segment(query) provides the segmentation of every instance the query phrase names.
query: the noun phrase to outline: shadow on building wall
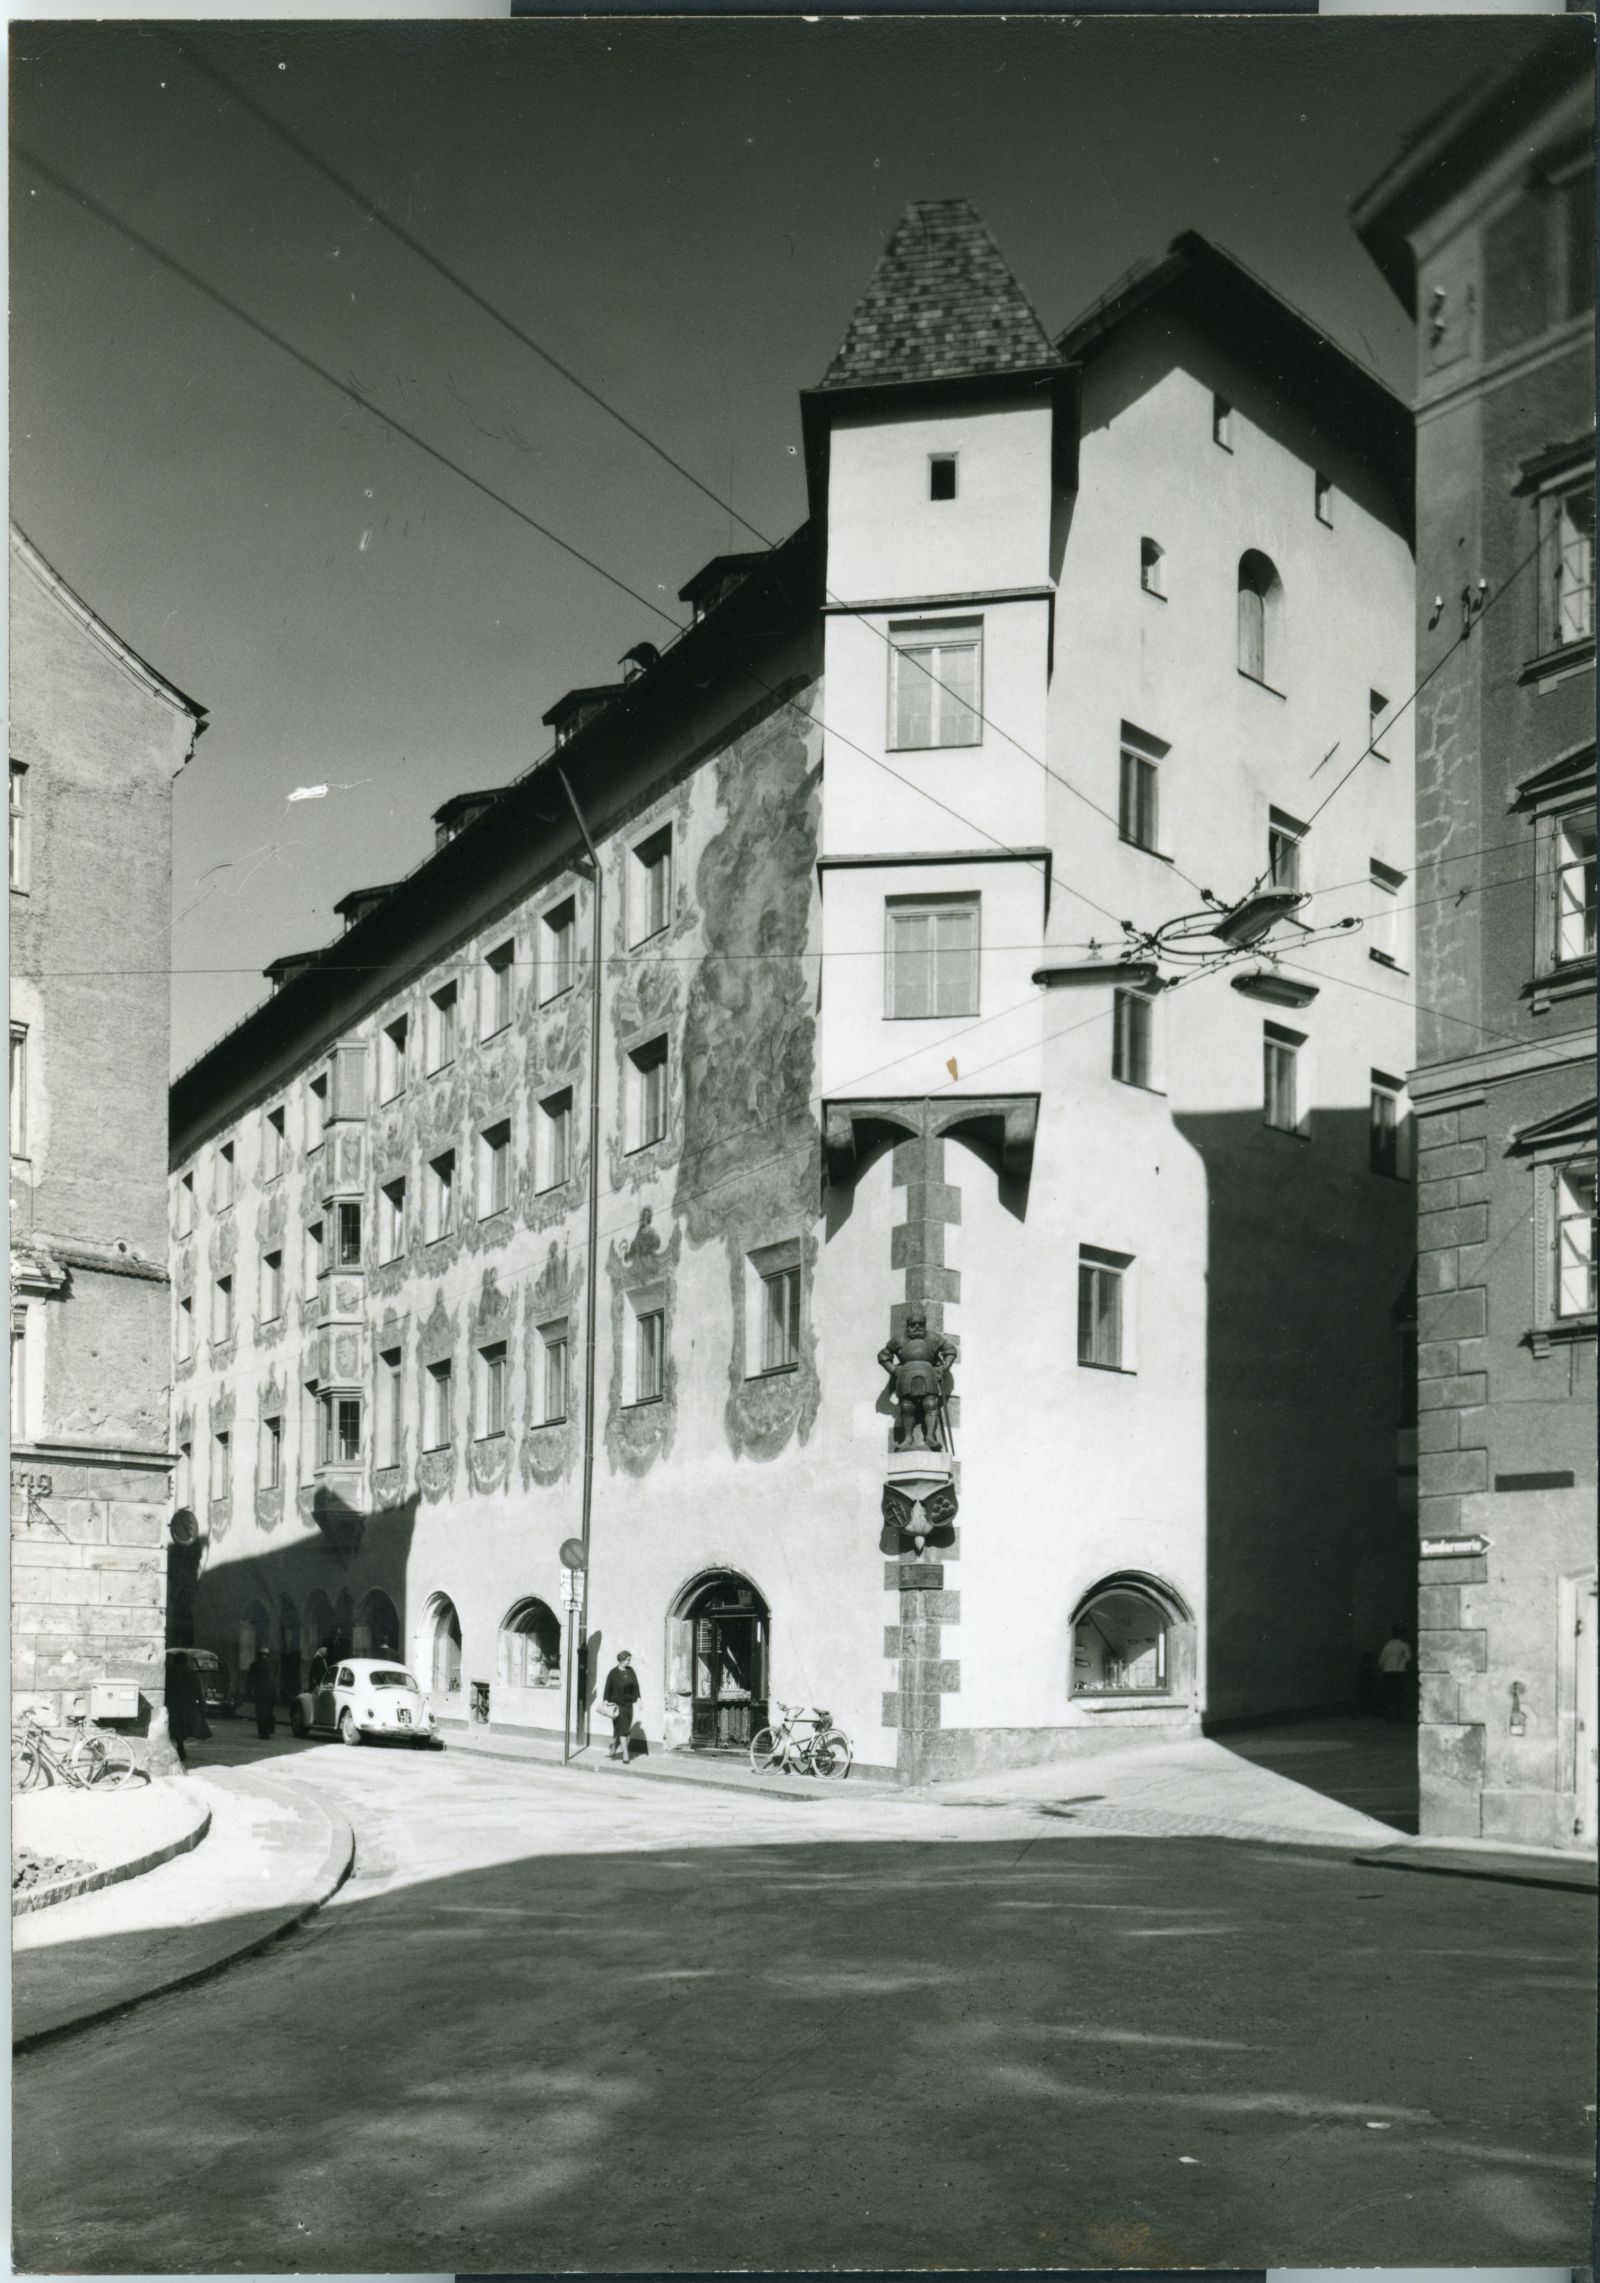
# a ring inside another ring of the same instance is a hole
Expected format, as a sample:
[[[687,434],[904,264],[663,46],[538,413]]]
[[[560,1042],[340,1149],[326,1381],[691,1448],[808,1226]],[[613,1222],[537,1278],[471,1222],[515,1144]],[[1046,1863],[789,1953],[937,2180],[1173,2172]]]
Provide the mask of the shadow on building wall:
[[[260,1646],[279,1657],[285,1697],[301,1687],[318,1648],[347,1654],[392,1655],[403,1661],[419,1613],[407,1605],[407,1573],[418,1502],[415,1494],[395,1506],[362,1511],[320,1489],[311,1501],[314,1530],[267,1549],[231,1558],[225,1544],[212,1541],[194,1549],[168,1549],[168,1644],[214,1650],[238,1684]]]
[[[1397,1621],[1415,1639],[1417,1537],[1397,1467],[1407,1383],[1400,1304],[1408,1287],[1415,1244],[1414,1187],[1371,1169],[1365,1111],[1315,1111],[1305,1136],[1268,1129],[1259,1111],[1180,1115],[1174,1121],[1204,1164],[1208,1194],[1205,1392],[1207,1423],[1207,1714],[1211,1722],[1354,1707],[1363,1657],[1374,1655]]]

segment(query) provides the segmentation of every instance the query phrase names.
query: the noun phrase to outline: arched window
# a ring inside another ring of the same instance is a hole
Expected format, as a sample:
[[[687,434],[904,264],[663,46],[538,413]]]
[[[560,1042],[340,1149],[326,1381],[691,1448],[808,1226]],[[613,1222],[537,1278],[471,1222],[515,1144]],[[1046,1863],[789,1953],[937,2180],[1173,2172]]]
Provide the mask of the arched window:
[[[1098,1696],[1171,1694],[1185,1689],[1189,1631],[1188,1614],[1176,1597],[1145,1579],[1128,1576],[1109,1578],[1091,1590],[1078,1607],[1073,1619],[1071,1694]]]
[[[461,1689],[462,1633],[458,1615],[451,1598],[441,1593],[431,1597],[424,1612],[418,1634],[418,1651],[414,1671],[424,1689],[440,1696],[458,1695]]]
[[[1237,598],[1238,671],[1269,687],[1282,678],[1281,641],[1282,582],[1271,560],[1257,550],[1247,550],[1239,560]]]
[[[517,1604],[504,1619],[499,1633],[499,1673],[505,1685],[520,1688],[560,1688],[562,1623],[544,1602],[532,1597]]]

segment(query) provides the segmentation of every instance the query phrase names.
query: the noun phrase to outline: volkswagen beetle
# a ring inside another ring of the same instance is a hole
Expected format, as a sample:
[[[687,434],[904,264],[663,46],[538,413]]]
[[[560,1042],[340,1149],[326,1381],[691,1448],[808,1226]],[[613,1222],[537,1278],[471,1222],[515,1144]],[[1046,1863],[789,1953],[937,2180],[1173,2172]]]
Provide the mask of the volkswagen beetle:
[[[321,1684],[296,1696],[290,1708],[290,1726],[296,1737],[335,1733],[344,1744],[356,1746],[366,1739],[389,1738],[442,1749],[443,1740],[416,1680],[405,1667],[386,1660],[357,1658],[340,1661]]]

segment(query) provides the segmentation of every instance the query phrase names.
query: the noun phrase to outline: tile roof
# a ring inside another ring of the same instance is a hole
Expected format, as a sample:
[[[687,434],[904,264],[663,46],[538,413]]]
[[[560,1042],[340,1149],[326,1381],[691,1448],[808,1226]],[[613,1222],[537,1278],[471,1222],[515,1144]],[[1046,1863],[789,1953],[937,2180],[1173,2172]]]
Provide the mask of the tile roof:
[[[1034,369],[1058,362],[1049,336],[971,205],[964,199],[912,203],[897,225],[820,386],[825,389],[944,379]]]

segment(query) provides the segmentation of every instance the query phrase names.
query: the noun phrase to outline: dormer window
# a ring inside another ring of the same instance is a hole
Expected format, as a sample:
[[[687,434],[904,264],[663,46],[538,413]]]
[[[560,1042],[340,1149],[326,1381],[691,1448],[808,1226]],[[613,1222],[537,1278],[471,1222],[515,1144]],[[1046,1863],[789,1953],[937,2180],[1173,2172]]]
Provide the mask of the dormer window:
[[[934,454],[929,458],[929,498],[933,501],[952,501],[957,496],[957,459],[955,454]]]

